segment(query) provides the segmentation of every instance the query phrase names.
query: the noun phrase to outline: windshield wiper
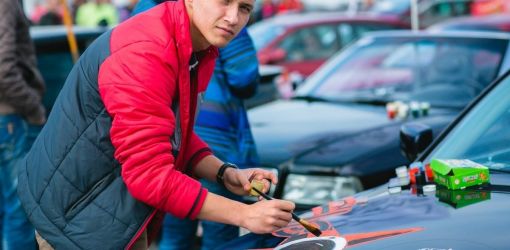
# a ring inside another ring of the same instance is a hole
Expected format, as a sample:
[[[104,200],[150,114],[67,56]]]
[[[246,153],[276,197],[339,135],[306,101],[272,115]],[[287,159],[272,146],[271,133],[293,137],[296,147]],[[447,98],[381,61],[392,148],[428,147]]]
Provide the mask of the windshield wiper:
[[[328,102],[343,103],[350,104],[348,103],[366,104],[379,106],[383,106],[387,104],[388,101],[384,99],[366,98],[348,98],[328,99],[324,98],[315,96],[307,95],[302,95],[298,96],[295,96],[291,99],[298,100],[304,100],[310,102]]]
[[[381,99],[375,99],[363,98],[359,98],[357,99],[353,99],[352,102],[355,103],[362,104],[366,104],[378,106],[385,106],[388,102],[387,100]]]
[[[492,172],[505,173],[509,174],[507,173],[510,173],[510,169],[504,169],[506,168],[500,169],[490,168],[489,166],[489,171]]]
[[[291,98],[294,100],[304,100],[310,102],[330,102],[330,101],[324,98],[319,97],[315,96],[307,95],[298,95],[300,96],[295,96]]]

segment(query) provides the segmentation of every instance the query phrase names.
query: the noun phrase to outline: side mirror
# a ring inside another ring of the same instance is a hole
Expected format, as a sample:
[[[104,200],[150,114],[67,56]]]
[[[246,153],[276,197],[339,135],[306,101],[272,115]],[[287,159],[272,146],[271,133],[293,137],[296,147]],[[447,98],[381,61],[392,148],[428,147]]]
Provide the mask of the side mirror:
[[[286,51],[280,48],[277,48],[270,51],[269,54],[267,61],[268,64],[276,64],[284,61],[287,56],[287,55]]]
[[[419,154],[425,150],[431,143],[433,139],[433,135],[432,130],[429,126],[419,123],[407,123],[403,124],[400,130],[400,146],[403,153],[406,158],[411,162],[415,161]]]

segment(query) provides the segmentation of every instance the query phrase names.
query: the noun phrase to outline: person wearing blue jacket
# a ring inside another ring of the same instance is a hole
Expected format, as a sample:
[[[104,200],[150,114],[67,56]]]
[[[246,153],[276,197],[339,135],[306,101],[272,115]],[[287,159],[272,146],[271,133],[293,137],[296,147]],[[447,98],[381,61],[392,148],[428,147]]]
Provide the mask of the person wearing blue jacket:
[[[200,105],[200,110],[196,122],[195,131],[209,146],[217,157],[224,161],[232,163],[242,169],[258,165],[258,158],[247,115],[243,100],[252,96],[256,93],[257,86],[259,82],[258,61],[253,43],[245,28],[225,47],[220,49],[213,76],[211,80]],[[188,219],[179,219],[167,214],[163,224],[161,241],[159,245],[159,250],[180,249],[192,249],[199,221],[192,221]],[[202,249],[212,249],[239,236],[239,227],[207,221],[202,221],[203,232],[202,241]],[[201,183],[212,192],[236,200],[241,200],[241,197],[237,196],[218,184],[207,181]],[[141,0],[134,9],[133,15],[149,9],[167,0]]]

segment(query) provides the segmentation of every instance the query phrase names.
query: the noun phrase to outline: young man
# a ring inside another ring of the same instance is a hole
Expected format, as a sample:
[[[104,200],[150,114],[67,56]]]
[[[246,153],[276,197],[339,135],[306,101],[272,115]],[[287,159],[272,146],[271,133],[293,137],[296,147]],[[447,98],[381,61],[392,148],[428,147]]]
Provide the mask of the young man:
[[[22,208],[16,192],[17,184],[17,171],[15,163],[23,157],[30,147],[34,137],[46,119],[45,110],[42,103],[42,97],[45,87],[42,77],[37,67],[34,47],[29,34],[29,25],[18,0],[1,0],[0,5],[0,249],[36,249],[34,231]]]
[[[253,0],[183,0],[176,2],[167,2],[132,18],[98,38],[82,56],[71,72],[45,127],[22,164],[18,190],[26,212],[40,235],[54,247],[60,249],[146,249],[153,237],[164,211],[181,218],[197,218],[245,227],[254,233],[267,233],[289,224],[294,204],[282,200],[264,201],[247,205],[207,192],[194,177],[220,182],[230,191],[240,195],[248,193],[251,179],[268,179],[275,183],[275,175],[260,169],[239,170],[213,156],[206,144],[195,135],[192,129],[197,106],[197,94],[205,90],[213,70],[218,47],[222,47],[232,40],[247,22],[253,5]]]
[[[220,49],[213,75],[201,102],[199,113],[196,120],[195,131],[200,138],[206,142],[217,157],[224,161],[230,162],[243,169],[258,165],[258,158],[245,107],[244,100],[254,95],[259,81],[258,62],[255,48],[246,28],[243,28],[237,36],[226,46]],[[163,224],[161,240],[158,246],[160,250],[187,250],[193,247],[199,220],[182,219],[166,214]],[[208,221],[200,221],[203,229],[201,244],[201,250],[215,249],[219,246],[239,236],[239,228],[235,226]],[[241,201],[242,197],[231,193],[219,184],[205,180],[201,180],[202,185],[211,192],[231,199]],[[161,0],[140,0],[134,10],[133,15],[143,12],[159,4]]]

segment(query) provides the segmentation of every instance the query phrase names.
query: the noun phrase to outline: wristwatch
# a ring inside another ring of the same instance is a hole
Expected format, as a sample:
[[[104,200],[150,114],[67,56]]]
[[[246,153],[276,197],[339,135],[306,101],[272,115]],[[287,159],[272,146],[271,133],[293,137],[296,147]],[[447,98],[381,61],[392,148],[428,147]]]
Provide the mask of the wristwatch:
[[[218,184],[224,187],[224,175],[225,171],[227,168],[231,168],[238,169],[238,168],[235,164],[231,163],[225,162],[219,169],[216,175],[216,180]]]

